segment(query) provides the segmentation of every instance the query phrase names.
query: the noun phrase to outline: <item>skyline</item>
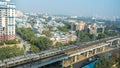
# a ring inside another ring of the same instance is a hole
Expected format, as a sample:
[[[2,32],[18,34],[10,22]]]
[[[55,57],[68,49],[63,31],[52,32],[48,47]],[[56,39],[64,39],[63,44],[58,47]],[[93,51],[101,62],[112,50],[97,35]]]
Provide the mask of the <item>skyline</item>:
[[[41,0],[11,0],[12,2],[16,4],[17,8],[16,6],[17,9],[22,11],[25,12],[35,12],[54,14],[72,15],[83,16],[101,16],[108,17],[119,16],[120,18],[120,8],[119,10],[120,5],[119,7],[120,0],[98,0],[100,1],[96,0],[98,1],[94,0],[73,0],[75,1],[71,0],[57,0],[59,1],[53,0],[43,0],[45,1]]]

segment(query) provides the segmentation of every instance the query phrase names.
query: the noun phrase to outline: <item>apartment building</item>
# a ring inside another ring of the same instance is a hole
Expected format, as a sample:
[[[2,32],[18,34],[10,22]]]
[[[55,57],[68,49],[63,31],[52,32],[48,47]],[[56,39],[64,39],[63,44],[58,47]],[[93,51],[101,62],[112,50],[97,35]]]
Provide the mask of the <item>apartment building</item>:
[[[3,41],[12,40],[16,38],[15,29],[15,8],[16,8],[15,4],[13,4],[9,1],[11,0],[0,0],[0,41]]]

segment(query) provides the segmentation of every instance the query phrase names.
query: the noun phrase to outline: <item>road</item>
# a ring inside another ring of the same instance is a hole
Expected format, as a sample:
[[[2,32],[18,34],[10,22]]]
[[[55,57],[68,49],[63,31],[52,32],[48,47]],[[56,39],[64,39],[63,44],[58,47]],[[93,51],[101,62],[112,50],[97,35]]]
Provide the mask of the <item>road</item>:
[[[29,54],[31,45],[28,41],[23,40],[19,35],[16,35],[16,38],[21,40],[21,43],[19,45],[20,48],[24,48],[25,45],[24,53],[25,55]]]

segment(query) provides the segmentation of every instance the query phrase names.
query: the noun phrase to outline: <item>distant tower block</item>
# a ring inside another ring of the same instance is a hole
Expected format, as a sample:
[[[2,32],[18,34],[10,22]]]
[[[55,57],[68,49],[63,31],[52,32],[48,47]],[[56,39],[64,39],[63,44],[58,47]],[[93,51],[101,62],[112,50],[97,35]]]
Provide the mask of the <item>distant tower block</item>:
[[[75,30],[74,29],[74,25],[72,21],[71,23],[71,31]]]

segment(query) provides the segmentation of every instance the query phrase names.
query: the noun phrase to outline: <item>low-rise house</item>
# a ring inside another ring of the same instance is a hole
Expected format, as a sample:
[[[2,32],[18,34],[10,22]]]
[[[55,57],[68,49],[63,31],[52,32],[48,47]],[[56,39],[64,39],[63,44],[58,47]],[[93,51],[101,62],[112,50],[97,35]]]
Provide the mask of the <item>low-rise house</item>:
[[[52,38],[49,39],[52,41],[52,42],[54,46],[57,42],[61,42],[62,44],[66,44],[72,41],[76,41],[77,40],[77,36],[73,34],[65,34],[64,36],[64,33],[58,33],[60,34],[56,33],[52,33],[54,34]]]
[[[37,38],[42,37],[40,36],[45,37],[47,37],[45,35],[35,34],[34,33],[34,37]]]

